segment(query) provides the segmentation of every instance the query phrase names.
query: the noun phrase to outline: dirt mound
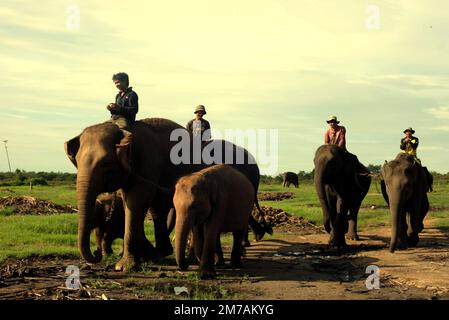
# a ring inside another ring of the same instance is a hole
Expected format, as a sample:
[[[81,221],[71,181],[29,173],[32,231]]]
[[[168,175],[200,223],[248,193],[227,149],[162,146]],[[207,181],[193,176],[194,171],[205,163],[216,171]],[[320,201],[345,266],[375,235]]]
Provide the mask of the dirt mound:
[[[8,207],[12,207],[12,211],[11,214],[32,214],[43,215],[61,213],[73,213],[77,212],[77,209],[69,205],[58,205],[46,200],[39,199],[29,196],[6,196],[1,198],[0,199],[0,210],[4,209]]]
[[[294,193],[292,192],[259,192],[258,195],[258,200],[263,201],[281,201],[285,199],[290,199],[294,197]]]
[[[302,217],[299,217],[288,213],[282,210],[267,206],[261,206],[261,209],[264,214],[265,220],[269,223],[274,227],[280,227],[284,230],[295,229],[307,229],[314,232],[323,232],[322,228]],[[258,209],[254,208],[252,213],[255,218],[259,220],[259,214]]]

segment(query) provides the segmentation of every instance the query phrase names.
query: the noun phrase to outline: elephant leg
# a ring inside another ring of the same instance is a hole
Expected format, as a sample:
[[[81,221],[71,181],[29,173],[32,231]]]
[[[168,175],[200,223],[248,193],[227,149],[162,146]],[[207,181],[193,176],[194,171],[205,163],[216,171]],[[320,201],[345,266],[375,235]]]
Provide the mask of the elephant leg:
[[[216,245],[216,266],[224,266],[225,264],[224,256],[223,253],[222,249],[221,242],[220,234],[219,233],[217,238]]]
[[[242,242],[242,246],[246,247],[250,247],[251,245],[250,241],[249,240],[249,229],[247,228],[244,234],[244,237]]]
[[[209,221],[204,224],[203,233],[204,231],[204,239],[202,252],[199,270],[201,279],[205,279],[214,278],[216,273],[215,272],[214,264],[217,238],[219,234],[218,229],[212,222],[213,221]]]
[[[360,204],[355,205],[357,206],[352,207],[349,211],[349,216],[347,238],[351,240],[360,240],[360,239],[357,233],[357,221]]]
[[[96,250],[100,253],[102,252],[103,248],[102,244],[103,242],[103,230],[99,227],[98,227],[94,229],[96,242],[97,248]]]
[[[400,213],[401,214],[400,219],[398,226],[398,240],[397,249],[400,250],[404,250],[408,248],[407,234],[407,230],[408,228],[406,218],[407,220],[406,212],[402,210]]]
[[[196,257],[199,262],[201,259],[203,248],[204,239],[203,224],[200,224],[193,227],[193,249]]]
[[[416,247],[419,241],[419,237],[418,233],[422,230],[421,228],[422,222],[420,219],[421,208],[420,203],[422,201],[416,201],[415,205],[412,205],[412,206],[409,213],[409,225],[407,231],[407,242],[409,247]]]
[[[241,245],[241,239],[244,235],[244,230],[238,230],[233,232],[233,246],[231,254],[231,265],[235,268],[241,268],[242,265],[241,258],[243,254],[243,248]]]
[[[167,227],[167,223],[166,214],[159,211],[155,211],[153,216],[154,230],[156,246],[157,251],[159,256],[164,257],[171,255],[173,252],[173,247],[170,241],[169,234]]]
[[[199,260],[195,254],[195,248],[194,250],[195,245],[194,240],[194,234],[193,230],[189,233],[188,240],[188,255],[189,265],[199,264],[198,263]]]
[[[427,195],[424,195],[424,196],[420,204],[420,209],[418,213],[419,214],[419,218],[418,223],[417,232],[422,232],[422,231],[424,228],[423,222],[425,217],[429,210],[429,203]]]
[[[103,253],[107,255],[111,255],[113,252],[112,247],[112,243],[114,239],[113,239],[106,233],[102,242],[102,245]]]
[[[347,220],[347,216],[348,208],[344,204],[340,197],[337,201],[337,206],[336,210],[335,219],[332,224],[332,220],[331,219],[332,229],[330,236],[329,244],[333,247],[341,248],[346,246],[345,236],[345,232],[347,228],[348,221]]]
[[[167,231],[169,235],[171,234],[175,226],[176,220],[176,212],[174,208],[171,208],[168,214],[167,221]]]
[[[125,208],[125,231],[123,243],[123,255],[119,262],[118,261],[115,267],[116,270],[131,270],[137,268],[139,263],[141,260],[146,261],[156,257],[156,250],[146,237],[144,231],[144,219],[149,205],[141,199],[149,199],[149,196],[145,195],[141,188],[137,191],[127,193],[123,192]]]

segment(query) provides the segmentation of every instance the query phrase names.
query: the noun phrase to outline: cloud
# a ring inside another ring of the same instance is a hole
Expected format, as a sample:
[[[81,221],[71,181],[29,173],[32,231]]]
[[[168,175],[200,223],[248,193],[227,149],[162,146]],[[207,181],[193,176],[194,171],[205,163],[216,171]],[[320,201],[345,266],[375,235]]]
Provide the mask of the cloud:
[[[449,132],[449,126],[447,125],[445,126],[437,126],[432,128],[432,130],[440,131],[444,131]]]
[[[449,119],[449,107],[441,106],[443,107],[438,107],[432,108],[426,111],[429,113],[437,119]]]

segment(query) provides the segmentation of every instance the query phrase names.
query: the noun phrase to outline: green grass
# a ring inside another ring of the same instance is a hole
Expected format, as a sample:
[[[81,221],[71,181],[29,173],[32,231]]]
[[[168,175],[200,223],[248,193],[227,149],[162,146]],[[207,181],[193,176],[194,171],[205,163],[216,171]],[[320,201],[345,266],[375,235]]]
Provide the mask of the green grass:
[[[42,215],[14,215],[14,206],[0,210],[0,262],[10,256],[22,258],[33,255],[68,254],[78,256],[76,244],[77,234],[78,216],[74,214]],[[266,205],[282,209],[286,212],[306,218],[318,225],[322,225],[322,214],[313,184],[309,183],[303,183],[297,188],[284,188],[280,185],[260,185],[260,191],[294,192],[294,198],[281,201],[260,201],[261,205]],[[370,190],[362,205],[359,215],[359,229],[362,230],[370,228],[390,225],[390,214],[385,202],[382,197],[378,183],[373,182]],[[29,195],[42,199],[46,199],[59,204],[65,204],[76,205],[75,186],[62,185],[60,186],[35,186],[31,192],[27,186],[13,187],[0,187],[0,197],[8,195]],[[436,181],[433,192],[428,194],[431,207],[440,209],[428,213],[426,219],[432,219],[434,226],[441,228],[449,228],[449,184]],[[145,226],[146,236],[154,243],[153,223],[146,221]],[[232,246],[232,234],[222,235],[222,245],[227,246]],[[120,252],[121,240],[115,240],[113,247],[115,253]],[[105,262],[114,263],[118,257],[113,256],[105,258]],[[91,248],[95,249],[94,238],[92,234],[91,239]],[[281,234],[275,233],[274,237],[281,236]],[[5,189],[14,190],[13,194]],[[376,209],[370,209],[374,205]]]
[[[12,256],[13,257],[24,258],[33,255],[47,255],[54,254],[79,256],[76,243],[77,243],[77,236],[78,216],[75,214],[60,214],[47,216],[29,215],[0,216],[0,261]],[[146,234],[150,239],[154,238],[153,225],[146,221],[145,226]],[[121,240],[117,239],[113,245],[114,252],[119,253],[121,246]],[[91,249],[95,250],[95,238],[93,234],[91,236]]]
[[[9,196],[30,196],[35,197],[40,199],[49,200],[57,204],[62,205],[69,205],[76,206],[76,189],[75,185],[68,185],[46,186],[42,186],[33,186],[33,190],[29,190],[29,186],[16,186],[0,187],[0,197]],[[11,193],[9,190],[15,191]]]
[[[294,198],[281,201],[260,201],[260,205],[265,205],[281,209],[291,214],[301,216],[319,225],[322,225],[322,213],[318,198],[316,194],[314,185],[311,183],[303,183],[297,188],[291,187],[286,189],[281,185],[261,185],[258,191],[283,192],[294,192]],[[362,204],[359,214],[358,224],[360,230],[375,227],[390,226],[390,212],[380,190],[380,185],[378,181],[373,180],[369,191]],[[441,183],[437,181],[434,185],[434,192],[428,194],[430,204],[431,208],[444,208],[441,210],[428,212],[427,218],[436,219],[435,226],[437,227],[449,225],[447,221],[449,217],[449,183]],[[371,209],[372,206],[376,206],[376,209]]]

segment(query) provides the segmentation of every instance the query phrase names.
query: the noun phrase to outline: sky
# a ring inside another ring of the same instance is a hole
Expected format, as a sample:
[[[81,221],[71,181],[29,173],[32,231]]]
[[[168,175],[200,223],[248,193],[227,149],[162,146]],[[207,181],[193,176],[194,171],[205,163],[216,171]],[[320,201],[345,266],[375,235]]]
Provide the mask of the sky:
[[[420,142],[417,155],[430,170],[445,173],[449,171],[449,3],[445,0],[371,0],[271,0],[107,1],[94,0],[72,1],[3,1],[0,10],[1,115],[0,140],[6,140],[12,170],[77,172],[64,153],[63,143],[79,134],[85,127],[107,120],[109,116],[106,105],[114,100],[116,89],[111,81],[112,74],[123,71],[129,73],[131,85],[139,96],[139,112],[136,118],[163,117],[184,125],[191,119],[196,105],[205,104],[212,128],[224,133],[226,129],[277,131],[277,158],[278,167],[273,171],[261,166],[262,173],[312,171],[314,152],[322,143],[328,117],[335,114],[347,131],[347,148],[365,164],[381,164],[396,157],[405,127],[413,127]],[[0,145],[0,171],[9,171],[5,148]]]

